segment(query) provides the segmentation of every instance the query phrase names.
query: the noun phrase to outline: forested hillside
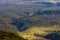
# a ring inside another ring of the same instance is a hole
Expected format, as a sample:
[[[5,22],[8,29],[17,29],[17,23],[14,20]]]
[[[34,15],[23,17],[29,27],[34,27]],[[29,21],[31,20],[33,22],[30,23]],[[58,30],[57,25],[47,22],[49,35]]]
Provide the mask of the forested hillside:
[[[9,31],[4,31],[0,30],[0,40],[25,40],[25,39],[14,33],[8,32]]]

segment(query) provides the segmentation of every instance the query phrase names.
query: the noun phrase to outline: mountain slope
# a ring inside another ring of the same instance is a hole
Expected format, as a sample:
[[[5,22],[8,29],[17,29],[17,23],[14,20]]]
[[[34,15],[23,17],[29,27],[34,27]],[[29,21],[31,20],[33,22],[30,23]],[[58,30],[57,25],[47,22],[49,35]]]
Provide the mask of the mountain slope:
[[[0,31],[0,40],[25,40],[25,39],[16,34],[4,31]]]
[[[60,34],[59,30],[60,32],[60,27],[59,26],[55,26],[45,27],[39,27],[36,26],[32,27],[20,33],[18,32],[19,35],[26,39],[33,40],[33,39],[37,40],[35,39],[40,40],[50,40],[48,39],[47,39],[43,36],[49,35],[47,34],[55,33],[55,32],[59,34],[56,35]],[[53,34],[53,35],[54,35],[55,34]],[[59,39],[59,36],[58,37]]]

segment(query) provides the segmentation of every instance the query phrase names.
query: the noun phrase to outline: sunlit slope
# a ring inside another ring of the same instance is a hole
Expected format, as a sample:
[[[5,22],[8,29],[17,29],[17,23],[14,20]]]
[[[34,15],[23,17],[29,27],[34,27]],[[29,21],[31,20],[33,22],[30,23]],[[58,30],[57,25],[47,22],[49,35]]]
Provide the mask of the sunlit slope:
[[[58,26],[52,26],[50,27],[32,27],[28,29],[25,31],[23,32],[31,35],[35,34],[33,33],[38,33],[42,35],[48,34],[48,32],[50,32],[59,31],[60,29],[60,27]]]
[[[48,40],[45,38],[41,37],[37,37],[29,34],[23,33],[18,32],[19,36],[23,37],[24,39],[33,40]]]
[[[60,27],[59,26],[55,26],[45,27],[39,27],[33,26],[35,27],[32,27],[28,29],[27,30],[20,33],[19,31],[18,33],[19,35],[26,39],[32,40],[35,39],[46,40],[48,40],[42,37],[43,36],[45,36],[51,33],[60,31]],[[40,37],[35,36],[37,35],[41,36]]]

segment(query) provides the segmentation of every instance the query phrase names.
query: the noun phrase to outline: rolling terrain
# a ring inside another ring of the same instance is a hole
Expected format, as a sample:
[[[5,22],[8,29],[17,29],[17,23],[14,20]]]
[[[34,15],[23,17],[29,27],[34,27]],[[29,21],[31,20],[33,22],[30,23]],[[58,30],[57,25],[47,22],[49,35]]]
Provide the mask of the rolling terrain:
[[[6,2],[4,3],[3,2],[0,4],[0,30],[6,30],[6,31],[9,31],[14,33],[17,33],[20,36],[23,37],[24,39],[28,39],[28,40],[56,40],[54,38],[56,38],[56,39],[60,40],[59,38],[60,38],[60,36],[57,35],[60,35],[60,5],[59,5],[60,3],[57,2],[57,3],[51,3],[51,2],[35,2],[35,3],[29,3],[29,4],[26,4],[26,3],[25,4],[21,4],[21,3],[8,3],[8,4]],[[54,34],[52,36],[55,35],[53,38],[51,39],[51,37],[49,37],[51,34]],[[57,36],[57,37],[54,37]],[[57,33],[57,34],[56,34]],[[58,37],[58,38],[57,38]]]

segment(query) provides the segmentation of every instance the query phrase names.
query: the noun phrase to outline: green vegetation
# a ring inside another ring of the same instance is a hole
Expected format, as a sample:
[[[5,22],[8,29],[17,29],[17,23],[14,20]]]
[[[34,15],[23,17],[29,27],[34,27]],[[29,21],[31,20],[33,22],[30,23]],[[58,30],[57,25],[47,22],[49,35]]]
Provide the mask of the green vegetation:
[[[0,31],[0,40],[25,40],[25,39],[21,37],[16,34],[5,31]]]

